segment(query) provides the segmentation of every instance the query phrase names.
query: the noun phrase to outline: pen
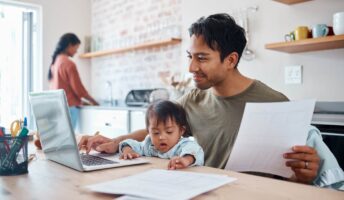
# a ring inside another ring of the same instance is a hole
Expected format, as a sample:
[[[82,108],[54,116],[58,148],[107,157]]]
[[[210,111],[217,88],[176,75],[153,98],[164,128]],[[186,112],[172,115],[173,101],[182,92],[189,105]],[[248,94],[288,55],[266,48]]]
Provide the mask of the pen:
[[[27,127],[27,117],[24,117],[23,122],[23,127]]]
[[[3,169],[13,168],[13,166],[16,162],[16,158],[15,157],[17,153],[18,152],[19,152],[22,146],[23,140],[26,135],[27,137],[28,132],[29,132],[27,128],[23,127],[19,135],[19,137],[16,137],[11,147],[11,149],[9,153],[5,157],[1,167]]]
[[[3,161],[6,157],[6,156],[10,150],[9,147],[9,146],[6,140],[7,138],[5,136],[4,128],[2,127],[0,127],[0,166],[1,166]]]
[[[4,127],[1,127],[0,125],[0,136],[4,136],[5,135],[5,131]]]

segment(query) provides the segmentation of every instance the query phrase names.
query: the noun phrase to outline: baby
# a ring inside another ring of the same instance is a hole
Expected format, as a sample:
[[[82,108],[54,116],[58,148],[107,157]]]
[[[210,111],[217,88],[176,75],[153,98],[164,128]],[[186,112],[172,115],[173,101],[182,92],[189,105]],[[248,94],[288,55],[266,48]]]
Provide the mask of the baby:
[[[129,139],[122,141],[119,145],[119,149],[122,159],[133,159],[142,156],[149,156],[170,159],[168,166],[168,169],[181,169],[190,166],[204,165],[204,153],[201,147],[196,142],[181,136],[186,135],[190,135],[190,128],[186,116],[185,110],[180,106],[170,101],[161,100],[153,103],[148,107],[146,114],[146,127],[149,134],[147,136],[143,142],[139,142],[135,140]]]

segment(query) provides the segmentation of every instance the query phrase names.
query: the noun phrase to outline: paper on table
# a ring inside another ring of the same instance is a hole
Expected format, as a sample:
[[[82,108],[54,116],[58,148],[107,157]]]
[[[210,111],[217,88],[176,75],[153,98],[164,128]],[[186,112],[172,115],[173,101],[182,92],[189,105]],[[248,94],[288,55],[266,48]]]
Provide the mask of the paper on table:
[[[294,173],[290,168],[285,166],[286,160],[282,157],[285,152],[291,152],[291,147],[295,145],[305,145],[307,139],[309,127],[314,109],[315,104],[315,100],[302,100],[298,101],[265,103],[247,103],[245,109],[237,137],[225,169],[237,171],[244,171],[261,172],[278,175],[288,178]]]
[[[85,187],[93,191],[112,194],[121,194],[152,199],[189,199],[205,192],[209,191],[236,180],[235,178],[230,177],[223,175],[219,175],[199,173],[154,169],[145,172],[107,182],[87,186]]]
[[[124,196],[121,196],[117,198],[114,199],[116,200],[150,200],[147,198],[139,197],[126,195],[122,195]]]

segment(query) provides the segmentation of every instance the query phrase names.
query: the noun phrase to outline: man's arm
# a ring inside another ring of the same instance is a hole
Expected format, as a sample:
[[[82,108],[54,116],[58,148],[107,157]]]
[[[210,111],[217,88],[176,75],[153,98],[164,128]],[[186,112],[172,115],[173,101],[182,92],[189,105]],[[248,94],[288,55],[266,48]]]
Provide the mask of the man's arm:
[[[139,129],[141,130],[137,130],[129,134],[120,136],[119,137],[112,139],[114,140],[118,140],[120,142],[127,139],[133,139],[139,141],[143,141],[148,133],[146,129]]]
[[[132,139],[140,141],[143,141],[147,134],[148,134],[146,130],[144,129],[140,129],[142,130],[138,130],[126,135],[123,135],[113,139],[107,138],[101,135],[89,136],[83,136],[80,141],[78,145],[79,149],[86,148],[86,152],[88,153],[93,149],[99,152],[112,153],[114,153],[118,151],[119,143],[124,140],[127,139]]]

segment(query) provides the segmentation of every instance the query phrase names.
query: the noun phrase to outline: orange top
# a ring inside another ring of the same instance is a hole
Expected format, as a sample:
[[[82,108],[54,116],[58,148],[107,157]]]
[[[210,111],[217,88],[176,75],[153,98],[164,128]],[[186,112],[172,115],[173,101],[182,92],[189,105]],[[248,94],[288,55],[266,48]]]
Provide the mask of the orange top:
[[[50,81],[50,89],[64,89],[65,91],[69,107],[70,106],[77,106],[81,105],[81,98],[83,97],[85,98],[89,96],[87,91],[84,87],[80,79],[75,63],[69,59],[67,55],[61,54],[56,57],[55,63],[51,66],[52,74],[52,78]]]

